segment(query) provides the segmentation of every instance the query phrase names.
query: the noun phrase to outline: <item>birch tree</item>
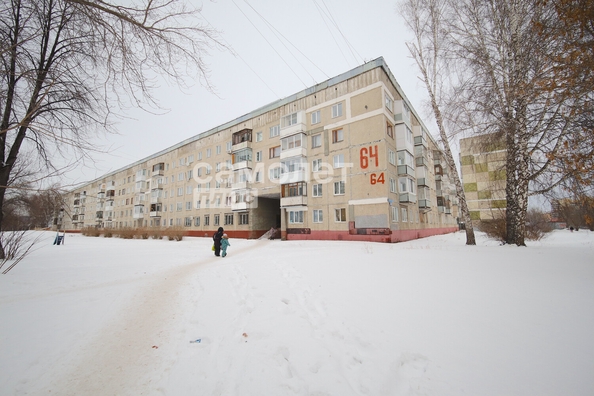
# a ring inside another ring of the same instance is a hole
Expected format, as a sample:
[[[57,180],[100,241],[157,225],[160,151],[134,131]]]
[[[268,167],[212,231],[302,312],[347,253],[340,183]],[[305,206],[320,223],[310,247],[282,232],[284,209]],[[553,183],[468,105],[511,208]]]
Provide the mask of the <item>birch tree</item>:
[[[445,14],[448,9],[446,0],[407,0],[401,4],[400,11],[409,29],[413,32],[415,40],[406,44],[412,57],[415,61],[421,74],[420,78],[424,85],[429,96],[430,105],[435,119],[444,151],[446,164],[454,181],[460,208],[466,231],[466,245],[476,245],[473,225],[470,216],[464,190],[459,175],[452,153],[442,111],[444,107],[444,91],[449,85],[448,59],[449,55],[448,40],[445,36]]]
[[[14,172],[17,162],[43,164],[49,174],[56,170],[56,156],[75,154],[84,158],[93,148],[88,139],[99,131],[112,130],[112,123],[118,112],[127,107],[153,108],[159,104],[154,95],[157,75],[183,86],[200,82],[208,89],[208,70],[203,59],[209,47],[219,44],[213,32],[199,25],[199,11],[178,0],[147,0],[140,2],[125,2],[126,6],[100,0],[5,0],[0,6],[0,228],[2,230],[2,210],[6,192],[14,183]],[[23,151],[30,149],[33,155],[21,159]],[[0,242],[0,258],[4,258],[4,250]]]
[[[567,103],[556,94],[556,89],[542,89],[542,82],[555,71],[548,55],[561,49],[557,40],[543,41],[533,28],[538,21],[552,17],[552,8],[534,1],[512,0],[464,0],[450,2],[455,17],[450,28],[457,50],[455,55],[468,75],[458,93],[468,116],[466,127],[476,132],[504,138],[507,154],[506,167],[506,223],[507,229],[506,242],[525,247],[525,225],[530,189],[540,192],[553,188],[561,182],[566,175],[551,159],[551,153],[558,152],[570,135],[573,127],[567,112]]]

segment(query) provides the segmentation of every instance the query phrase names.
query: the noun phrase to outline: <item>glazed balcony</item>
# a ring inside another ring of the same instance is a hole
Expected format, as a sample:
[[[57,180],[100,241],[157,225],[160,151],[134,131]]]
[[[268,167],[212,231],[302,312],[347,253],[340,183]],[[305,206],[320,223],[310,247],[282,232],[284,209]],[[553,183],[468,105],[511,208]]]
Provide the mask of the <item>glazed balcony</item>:
[[[415,203],[417,202],[417,198],[416,194],[410,193],[400,193],[399,196],[399,202],[402,203]]]

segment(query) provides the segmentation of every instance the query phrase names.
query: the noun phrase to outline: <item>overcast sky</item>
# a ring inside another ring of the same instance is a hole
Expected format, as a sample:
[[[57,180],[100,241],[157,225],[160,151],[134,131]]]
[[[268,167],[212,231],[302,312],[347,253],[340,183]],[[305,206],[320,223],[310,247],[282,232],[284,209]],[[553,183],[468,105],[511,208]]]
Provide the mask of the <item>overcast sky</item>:
[[[204,22],[219,30],[221,38],[234,52],[213,49],[205,59],[211,70],[210,81],[217,93],[211,93],[199,84],[185,91],[164,84],[158,91],[159,103],[169,111],[159,116],[137,111],[127,112],[132,119],[120,122],[117,126],[120,135],[103,135],[97,141],[97,146],[108,148],[109,154],[94,155],[96,162],[82,166],[67,175],[73,183],[88,181],[125,166],[184,140],[239,117],[269,103],[288,96],[347,71],[365,62],[382,56],[414,107],[423,117],[426,113],[421,104],[426,96],[424,89],[417,77],[418,73],[404,42],[412,38],[398,13],[396,0],[303,0],[297,1],[265,0],[221,0],[202,2]],[[434,132],[433,123],[425,116],[425,124]]]

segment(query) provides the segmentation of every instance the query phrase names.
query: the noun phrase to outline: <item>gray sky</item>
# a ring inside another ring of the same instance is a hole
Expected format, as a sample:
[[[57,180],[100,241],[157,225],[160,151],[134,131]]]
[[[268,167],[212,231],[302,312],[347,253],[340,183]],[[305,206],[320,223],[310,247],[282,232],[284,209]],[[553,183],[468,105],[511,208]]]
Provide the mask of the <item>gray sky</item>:
[[[198,84],[183,92],[178,88],[163,84],[157,95],[161,105],[169,111],[161,116],[137,111],[126,112],[130,119],[119,122],[117,126],[120,135],[104,135],[97,139],[96,144],[110,153],[94,155],[97,162],[80,167],[67,175],[71,183],[89,181],[104,174],[118,169],[193,136],[227,122],[269,103],[288,96],[347,71],[365,62],[382,56],[414,107],[424,118],[425,124],[434,132],[434,127],[421,105],[426,96],[425,91],[417,77],[417,67],[409,56],[405,41],[412,39],[397,11],[397,1],[385,0],[305,0],[295,1],[275,0],[221,0],[203,2],[202,13],[205,21],[220,31],[220,36],[235,53],[214,49],[205,59],[211,70],[210,81],[215,88],[215,95]]]

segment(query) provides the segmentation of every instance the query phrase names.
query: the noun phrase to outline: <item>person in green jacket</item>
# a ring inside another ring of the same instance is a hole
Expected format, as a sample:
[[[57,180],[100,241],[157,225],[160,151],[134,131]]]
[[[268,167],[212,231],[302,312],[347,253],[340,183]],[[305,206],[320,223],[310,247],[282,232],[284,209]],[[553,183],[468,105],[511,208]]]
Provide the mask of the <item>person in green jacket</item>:
[[[229,240],[227,234],[223,234],[221,241],[221,256],[224,257],[227,255],[226,251],[227,249],[230,245]]]

